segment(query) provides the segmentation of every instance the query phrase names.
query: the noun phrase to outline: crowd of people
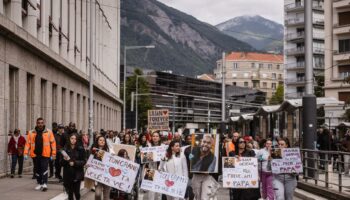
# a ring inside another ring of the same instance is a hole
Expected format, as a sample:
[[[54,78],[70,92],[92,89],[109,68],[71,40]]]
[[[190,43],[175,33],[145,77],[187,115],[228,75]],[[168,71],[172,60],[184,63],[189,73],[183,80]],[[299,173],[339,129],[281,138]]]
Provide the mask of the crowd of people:
[[[81,182],[85,180],[85,186],[95,191],[95,199],[115,199],[119,200],[128,199],[131,195],[101,183],[84,179],[84,172],[88,158],[91,154],[97,159],[101,159],[105,151],[113,153],[113,144],[121,144],[132,145],[136,147],[136,155],[135,162],[139,163],[143,171],[153,169],[188,177],[189,181],[186,191],[185,199],[208,199],[217,195],[218,183],[221,173],[221,165],[219,161],[219,173],[203,174],[193,173],[195,170],[213,172],[215,160],[221,161],[221,157],[256,157],[259,162],[260,188],[242,189],[230,189],[230,199],[239,200],[256,200],[260,198],[272,200],[291,200],[297,183],[297,174],[273,174],[271,170],[272,148],[291,148],[288,138],[264,139],[256,135],[253,140],[252,136],[242,136],[237,132],[226,134],[221,138],[219,159],[209,152],[213,142],[210,137],[202,137],[200,149],[191,149],[192,135],[182,135],[178,133],[163,135],[159,132],[147,132],[139,134],[135,131],[127,130],[120,132],[102,129],[93,134],[93,144],[89,144],[90,136],[86,131],[77,131],[75,123],[70,123],[66,126],[52,122],[52,130],[48,129],[43,118],[38,118],[34,129],[27,132],[26,136],[22,136],[19,129],[14,130],[8,144],[8,152],[11,157],[11,178],[15,178],[15,170],[18,162],[18,177],[22,178],[23,168],[23,160],[32,159],[33,163],[33,177],[37,183],[35,190],[47,191],[48,187],[48,178],[54,177],[62,182],[69,199],[80,199],[80,192]],[[168,145],[165,157],[159,162],[150,162],[142,165],[140,148],[153,146]],[[173,197],[149,191],[137,190],[149,199],[178,199]],[[345,149],[350,147],[350,133],[347,133],[342,143],[341,147]],[[127,153],[118,152],[117,156],[128,158]],[[345,170],[350,169],[346,165]],[[136,183],[136,187],[140,184]]]

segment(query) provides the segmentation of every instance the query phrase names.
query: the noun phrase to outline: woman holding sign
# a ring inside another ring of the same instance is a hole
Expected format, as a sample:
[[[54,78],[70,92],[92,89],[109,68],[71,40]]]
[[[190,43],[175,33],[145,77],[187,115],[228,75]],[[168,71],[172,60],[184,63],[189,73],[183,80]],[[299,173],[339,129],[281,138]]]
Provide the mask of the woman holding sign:
[[[61,161],[63,168],[63,184],[68,194],[68,199],[73,200],[73,194],[76,200],[80,200],[80,188],[81,182],[84,178],[84,166],[86,162],[86,156],[84,148],[78,145],[77,144],[77,134],[73,133],[70,136],[62,152],[63,158]]]
[[[181,176],[188,177],[188,171],[186,159],[183,153],[182,155],[181,152],[180,141],[174,141],[174,140],[170,142],[165,158],[160,162],[159,170],[162,171],[172,174],[175,174]],[[170,196],[167,196],[167,200],[179,200],[179,198],[175,198]]]
[[[272,144],[272,140],[270,139],[266,139],[263,143],[264,148],[260,149],[257,153],[256,158],[257,156],[260,165],[259,168],[261,177],[260,177],[262,185],[262,198],[271,200],[274,199],[273,177],[271,169],[271,162],[272,158],[271,156]]]
[[[230,192],[230,199],[235,200],[256,200],[260,198],[260,192],[259,188],[255,189],[256,188],[251,188],[249,189],[231,189]],[[238,138],[235,144],[235,151],[233,151],[229,152],[229,156],[232,157],[237,157],[239,161],[241,157],[255,157],[255,152],[252,150],[248,150],[247,147],[245,140],[242,137]]]
[[[95,143],[92,148],[91,152],[94,156],[95,159],[102,160],[104,153],[105,152],[109,152],[109,147],[108,149],[107,143],[105,137],[104,137],[100,135],[100,136],[97,137]],[[110,188],[110,187],[101,183],[97,183],[96,187],[95,188],[95,200],[101,200],[103,195],[103,200],[109,200]]]
[[[296,174],[274,174],[274,181],[273,179],[274,188],[276,188],[276,200],[292,200],[293,198],[294,191],[297,185]],[[286,148],[290,148],[290,144],[288,138],[281,138],[278,142],[279,148],[281,149]]]

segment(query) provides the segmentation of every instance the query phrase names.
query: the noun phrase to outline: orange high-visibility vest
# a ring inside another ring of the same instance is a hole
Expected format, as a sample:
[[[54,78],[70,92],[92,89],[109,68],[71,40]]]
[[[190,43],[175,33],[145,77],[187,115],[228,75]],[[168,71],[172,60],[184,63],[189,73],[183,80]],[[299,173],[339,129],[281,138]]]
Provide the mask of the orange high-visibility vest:
[[[226,156],[229,156],[229,152],[234,151],[235,151],[235,146],[233,142],[231,140],[229,143],[228,141],[225,145],[226,152]]]
[[[43,148],[42,155],[43,157],[47,157],[56,156],[56,144],[54,136],[52,131],[48,129],[45,129],[42,134],[43,142]],[[36,134],[37,134],[35,130],[33,130],[28,133],[24,151],[24,155],[28,155],[33,158],[37,156],[34,152],[35,148],[35,142]]]

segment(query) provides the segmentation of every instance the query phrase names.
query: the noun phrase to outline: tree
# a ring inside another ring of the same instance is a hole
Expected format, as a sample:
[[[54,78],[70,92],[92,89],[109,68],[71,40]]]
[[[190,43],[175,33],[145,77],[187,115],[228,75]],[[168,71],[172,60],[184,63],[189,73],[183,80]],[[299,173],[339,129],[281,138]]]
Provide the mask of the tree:
[[[271,104],[269,105],[274,105],[281,104],[284,100],[284,86],[281,84],[279,84],[274,95],[271,98],[269,103]]]
[[[138,127],[141,128],[147,125],[147,117],[148,113],[147,113],[149,109],[152,109],[152,105],[150,95],[150,90],[148,82],[146,81],[144,77],[138,77],[138,95],[139,93],[138,100]],[[126,109],[128,112],[131,108],[131,95],[133,91],[136,96],[136,82],[137,76],[143,75],[143,71],[139,69],[135,69],[134,72],[133,76],[127,78],[126,83]],[[134,96],[134,110],[136,110],[136,99]]]

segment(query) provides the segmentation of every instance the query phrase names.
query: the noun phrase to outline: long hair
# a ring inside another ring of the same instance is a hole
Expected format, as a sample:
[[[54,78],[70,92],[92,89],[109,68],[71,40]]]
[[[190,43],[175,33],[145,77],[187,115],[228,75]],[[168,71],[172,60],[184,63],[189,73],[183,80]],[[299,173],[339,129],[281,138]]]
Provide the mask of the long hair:
[[[147,139],[146,134],[143,133],[139,135],[138,142],[140,146],[145,147],[147,144]],[[146,137],[146,141],[143,142],[142,139],[144,137]]]
[[[175,145],[177,143],[181,144],[180,143],[179,141],[172,140],[174,141],[171,141],[166,151],[166,156],[169,160],[171,158],[173,154],[172,149]]]
[[[74,136],[76,137],[76,142],[75,147],[79,146],[78,145],[78,134],[76,133],[72,133],[68,138],[68,140],[65,145],[65,148],[68,149],[73,149],[71,148],[72,146],[72,142],[71,144],[70,138]]]
[[[239,155],[239,142],[241,139],[245,139],[243,137],[239,137],[236,141],[235,146],[235,154],[238,155]],[[246,143],[245,146],[244,151],[246,151]]]
[[[159,140],[158,144],[159,142],[158,146],[161,145],[161,136],[159,132],[153,132],[151,136],[151,143],[150,141],[151,145],[151,146],[155,146],[154,142],[153,141],[153,136],[154,134],[158,134],[159,138]]]
[[[117,156],[127,159],[129,159],[129,157],[128,152],[124,149],[120,149],[117,154]],[[126,152],[126,156],[125,158],[125,154]]]
[[[99,148],[98,143],[98,142],[100,138],[104,138],[105,142],[105,144],[103,148],[101,149],[105,151],[109,151],[109,149],[107,143],[107,142],[104,136],[100,135],[98,136],[97,136],[94,143],[92,148]]]
[[[287,147],[288,148],[292,147],[290,145],[289,139],[286,137],[282,137],[284,138],[280,138],[279,141],[281,140],[285,142]]]
[[[132,138],[130,133],[126,133],[124,136],[122,144],[123,142],[123,144],[132,144]],[[126,136],[129,136],[129,140],[128,143],[127,143],[126,138]]]

